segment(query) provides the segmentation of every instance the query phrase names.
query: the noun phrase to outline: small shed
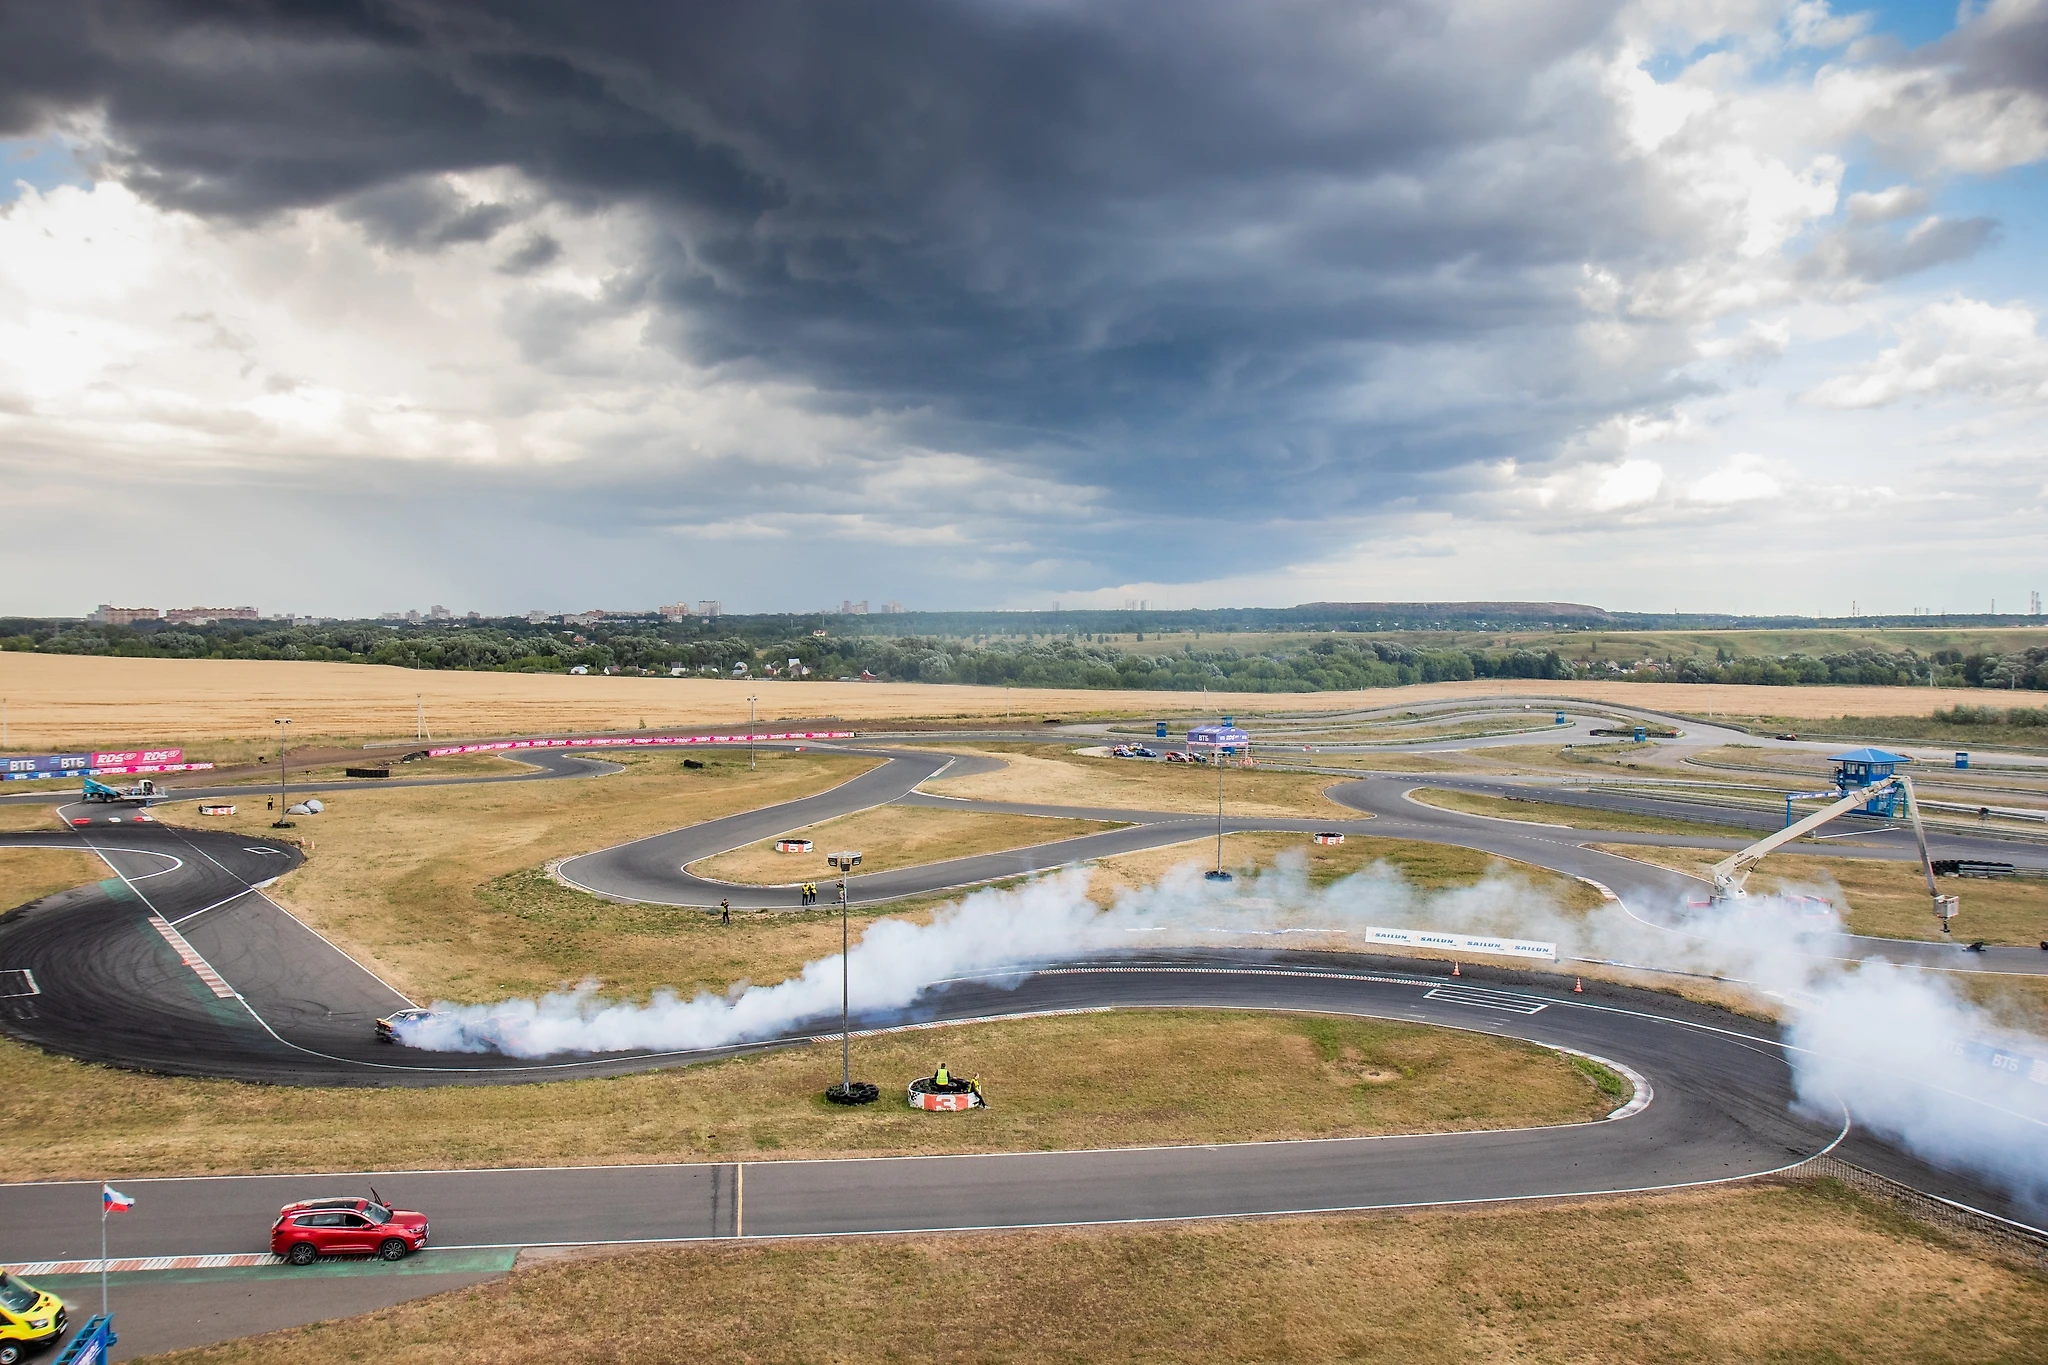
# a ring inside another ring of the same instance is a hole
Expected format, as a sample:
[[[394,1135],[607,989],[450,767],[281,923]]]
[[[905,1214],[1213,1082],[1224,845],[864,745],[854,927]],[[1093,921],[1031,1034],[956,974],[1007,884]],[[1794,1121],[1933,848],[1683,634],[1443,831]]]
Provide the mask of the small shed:
[[[1829,761],[1835,764],[1836,787],[1845,795],[1894,775],[1899,767],[1912,761],[1909,757],[1873,747],[1865,747],[1830,756]],[[1898,814],[1903,805],[1903,793],[1894,788],[1877,796],[1863,807],[1864,813],[1892,818]]]

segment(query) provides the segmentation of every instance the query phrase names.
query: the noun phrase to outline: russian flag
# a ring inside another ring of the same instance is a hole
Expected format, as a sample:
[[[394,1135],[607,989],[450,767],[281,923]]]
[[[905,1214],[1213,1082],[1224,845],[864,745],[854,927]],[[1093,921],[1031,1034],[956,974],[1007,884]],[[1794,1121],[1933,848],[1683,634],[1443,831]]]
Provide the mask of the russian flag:
[[[131,1209],[134,1203],[133,1198],[113,1189],[110,1185],[102,1184],[103,1212],[125,1212]]]

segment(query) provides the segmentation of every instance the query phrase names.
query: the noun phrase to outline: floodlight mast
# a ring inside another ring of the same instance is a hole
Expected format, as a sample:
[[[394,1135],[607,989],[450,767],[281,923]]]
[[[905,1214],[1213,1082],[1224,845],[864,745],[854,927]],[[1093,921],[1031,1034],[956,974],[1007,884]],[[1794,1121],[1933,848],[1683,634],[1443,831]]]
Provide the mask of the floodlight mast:
[[[1959,897],[1939,892],[1913,785],[1905,775],[1893,774],[1852,791],[1821,810],[1730,855],[1710,869],[1716,901],[1745,897],[1745,884],[1751,868],[1765,856],[1780,847],[1893,789],[1903,792],[1934,914],[1941,920],[1943,933],[1949,932],[1949,922],[1959,910]]]
[[[841,1096],[851,1097],[850,1066],[849,955],[850,945],[849,912],[851,871],[863,860],[861,851],[842,851],[828,856],[828,863],[840,872],[838,890],[842,913],[842,1076]]]

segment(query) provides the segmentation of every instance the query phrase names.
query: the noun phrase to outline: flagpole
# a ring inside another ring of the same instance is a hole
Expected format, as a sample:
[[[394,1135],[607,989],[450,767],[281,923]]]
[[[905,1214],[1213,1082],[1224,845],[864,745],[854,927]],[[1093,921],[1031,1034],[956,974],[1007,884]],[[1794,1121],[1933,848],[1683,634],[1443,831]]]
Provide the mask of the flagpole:
[[[102,1286],[102,1319],[106,1317],[108,1313],[107,1270],[107,1234],[108,1204],[103,1186],[102,1207],[102,1254],[100,1259]]]

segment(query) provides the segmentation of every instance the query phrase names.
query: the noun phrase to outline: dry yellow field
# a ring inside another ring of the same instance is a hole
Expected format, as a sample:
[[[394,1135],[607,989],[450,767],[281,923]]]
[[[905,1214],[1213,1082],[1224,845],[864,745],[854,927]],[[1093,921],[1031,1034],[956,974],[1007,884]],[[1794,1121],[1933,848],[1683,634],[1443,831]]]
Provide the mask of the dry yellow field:
[[[56,814],[57,806],[52,802],[8,802],[0,805],[0,831],[46,831],[59,835],[65,827]]]
[[[722,853],[690,865],[690,872],[712,879],[752,885],[791,885],[805,880],[820,883],[822,900],[832,899],[825,891],[837,875],[828,864],[828,855],[842,849],[862,851],[862,872],[876,872],[1063,840],[1119,827],[1117,823],[988,813],[918,806],[886,805],[788,832],[789,837],[813,840],[814,849],[808,853],[779,853],[771,840]]]
[[[595,977],[616,993],[643,994],[662,985],[685,989],[749,974],[757,957],[741,947],[772,945],[784,973],[838,944],[837,925],[734,926],[720,935],[701,913],[613,903],[562,888],[539,871],[545,861],[827,790],[873,767],[877,760],[855,755],[768,751],[751,772],[742,753],[707,754],[702,770],[685,770],[679,753],[629,755],[620,774],[574,780],[465,786],[379,787],[330,794],[324,815],[298,818],[295,834],[314,842],[309,860],[270,889],[270,896],[416,999],[492,1000]],[[273,817],[258,798],[239,803],[238,814],[212,825],[260,834]],[[190,805],[160,808],[165,821],[191,821]]]
[[[111,875],[105,863],[95,854],[70,849],[0,848],[0,911],[5,911],[59,891],[107,878]]]
[[[633,1365],[823,1362],[851,1365],[917,1360],[965,1362],[1413,1362],[2037,1362],[2048,1358],[2048,1278],[1958,1246],[1835,1184],[1737,1186],[1659,1197],[1467,1210],[925,1237],[703,1244],[531,1266],[498,1281],[380,1310],[337,1325],[303,1327],[160,1358],[186,1365],[402,1360],[420,1365],[493,1365],[534,1359],[534,1342],[572,1342],[577,1357]]]
[[[999,771],[927,781],[920,788],[930,794],[1028,804],[1213,814],[1217,807],[1217,771],[1201,766],[1140,762],[1082,755],[1055,745],[948,745],[946,751],[996,756],[1007,765]],[[1243,816],[1282,816],[1302,814],[1348,820],[1370,819],[1369,815],[1330,801],[1322,792],[1342,776],[1251,768],[1223,770],[1222,786],[1226,813]]]
[[[990,687],[469,673],[312,662],[139,659],[0,653],[0,694],[9,698],[10,740],[21,751],[120,743],[187,743],[272,735],[274,717],[292,716],[295,744],[310,738],[399,738],[414,734],[416,701],[424,705],[432,734],[451,736],[745,725],[749,692],[759,695],[763,728],[785,719],[837,718],[868,725],[892,720],[1138,714],[1180,718],[1205,705],[1200,693],[1010,689]],[[1901,688],[1793,688],[1487,680],[1339,693],[1303,694],[1207,694],[1206,707],[1240,716],[1388,707],[1428,700],[1500,696],[1569,697],[1670,709],[1821,718],[1842,715],[1925,715],[1953,698],[1950,692]]]

